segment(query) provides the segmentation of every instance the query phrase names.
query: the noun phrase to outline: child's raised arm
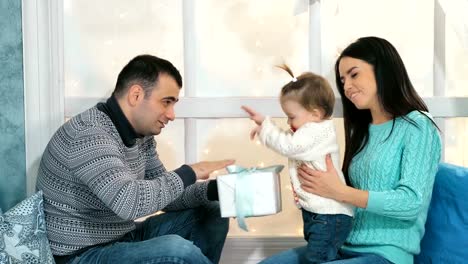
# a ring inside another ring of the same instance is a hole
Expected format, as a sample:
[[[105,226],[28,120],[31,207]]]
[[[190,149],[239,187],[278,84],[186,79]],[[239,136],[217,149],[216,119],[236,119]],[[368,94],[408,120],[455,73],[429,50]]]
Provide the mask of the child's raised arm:
[[[260,126],[263,122],[265,118],[263,115],[257,112],[251,108],[246,106],[241,106],[241,110],[242,109],[249,115],[250,119],[254,121],[256,124]]]

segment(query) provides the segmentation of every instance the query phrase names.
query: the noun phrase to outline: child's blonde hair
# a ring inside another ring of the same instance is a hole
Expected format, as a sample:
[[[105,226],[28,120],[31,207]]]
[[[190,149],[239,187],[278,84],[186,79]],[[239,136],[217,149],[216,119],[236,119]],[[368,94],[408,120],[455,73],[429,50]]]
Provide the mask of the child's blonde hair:
[[[311,72],[306,72],[296,77],[291,70],[285,63],[281,65],[277,66],[290,74],[293,80],[283,86],[280,96],[280,101],[283,102],[286,100],[293,100],[297,102],[307,110],[311,111],[316,108],[323,110],[324,118],[330,118],[333,112],[335,100],[335,96],[329,82],[324,78]]]

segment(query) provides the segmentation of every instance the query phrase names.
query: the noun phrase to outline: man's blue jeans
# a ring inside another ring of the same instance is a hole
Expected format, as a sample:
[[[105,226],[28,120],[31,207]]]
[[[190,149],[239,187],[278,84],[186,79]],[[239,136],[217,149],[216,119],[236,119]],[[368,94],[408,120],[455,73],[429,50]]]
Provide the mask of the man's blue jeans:
[[[326,264],[393,264],[383,257],[376,254],[366,253],[358,253],[341,250],[338,253],[337,260],[323,263]],[[272,256],[259,263],[264,264],[297,264],[301,263],[301,256],[303,256],[307,250],[306,246],[287,250],[280,253]]]
[[[205,264],[218,263],[220,258],[228,230],[229,222],[227,218],[220,218],[219,202],[213,202],[210,206],[202,207],[180,211],[169,212],[149,218],[145,221],[137,226],[137,229],[127,234],[120,240],[103,246],[98,246],[88,250],[67,262],[71,264],[97,263],[101,264],[134,263],[144,264],[155,263],[177,263],[186,264],[190,263],[197,264],[201,263]]]

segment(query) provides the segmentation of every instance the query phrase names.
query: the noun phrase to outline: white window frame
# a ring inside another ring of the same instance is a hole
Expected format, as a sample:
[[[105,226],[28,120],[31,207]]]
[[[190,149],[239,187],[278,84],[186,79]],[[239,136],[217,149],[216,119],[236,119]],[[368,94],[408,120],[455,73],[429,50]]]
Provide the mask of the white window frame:
[[[35,190],[35,180],[41,156],[48,142],[53,134],[64,121],[64,107],[63,40],[63,11],[63,4],[61,0],[22,0],[23,46],[24,88],[25,116],[25,130],[26,176],[27,194],[31,195]]]
[[[34,193],[36,176],[40,158],[49,140],[58,127],[63,123],[66,116],[72,116],[106,98],[64,98],[64,42],[63,19],[63,0],[22,0],[23,17],[24,93],[25,97],[25,113],[27,188],[28,195]],[[197,58],[193,25],[195,0],[183,0],[184,69],[185,97],[181,98],[177,111],[177,117],[185,120],[185,163],[197,162],[197,119],[212,118],[233,118],[246,117],[240,109],[241,104],[254,105],[263,112],[273,117],[284,117],[277,99],[273,97],[233,97],[215,98],[195,97],[195,67]],[[437,0],[434,7],[434,97],[424,98],[431,112],[443,130],[444,118],[468,117],[468,98],[452,97],[445,97],[445,16]],[[227,253],[229,260],[236,255],[246,256],[246,252],[252,252],[252,247],[268,249],[278,248],[278,243],[286,248],[302,244],[302,238],[240,238],[228,240],[227,245],[231,246]],[[320,1],[310,1],[309,12],[309,68],[315,72],[322,72],[321,65]],[[255,263],[266,255],[273,253],[264,250],[254,256],[247,256],[244,261]],[[342,108],[339,98],[335,107],[335,117],[342,117]],[[248,243],[247,248],[244,243]]]

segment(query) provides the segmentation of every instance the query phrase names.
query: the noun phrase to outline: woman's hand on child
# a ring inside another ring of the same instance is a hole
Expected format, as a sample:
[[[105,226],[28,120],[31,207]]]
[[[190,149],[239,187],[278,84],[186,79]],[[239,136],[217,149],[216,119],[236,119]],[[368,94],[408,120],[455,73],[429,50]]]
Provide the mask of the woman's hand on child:
[[[242,109],[249,115],[250,119],[254,121],[256,124],[260,126],[263,122],[265,118],[263,115],[257,112],[251,108],[246,106],[241,106],[241,110]]]
[[[339,180],[338,174],[333,165],[332,160],[330,155],[326,155],[326,160],[327,170],[324,172],[312,169],[303,163],[298,169],[298,176],[301,183],[301,187],[306,191],[320,196],[329,198],[337,200],[338,196],[344,190],[341,190],[347,187]]]

